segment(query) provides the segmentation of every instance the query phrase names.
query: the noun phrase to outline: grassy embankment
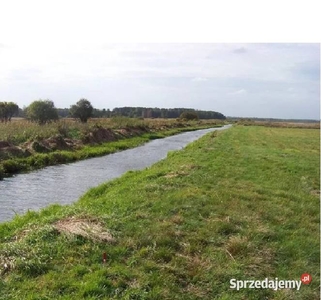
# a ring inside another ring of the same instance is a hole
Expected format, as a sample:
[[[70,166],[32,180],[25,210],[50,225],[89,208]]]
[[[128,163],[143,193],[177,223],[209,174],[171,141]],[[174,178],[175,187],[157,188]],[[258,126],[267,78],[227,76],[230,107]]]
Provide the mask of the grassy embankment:
[[[135,147],[155,138],[160,138],[186,131],[188,131],[224,125],[224,121],[214,120],[190,121],[189,122],[170,119],[150,119],[144,120],[119,117],[110,119],[92,119],[86,124],[82,124],[73,120],[61,120],[58,122],[44,125],[40,125],[23,120],[18,120],[8,123],[0,123],[0,144],[2,140],[9,143],[11,147],[0,147],[0,178],[14,173],[36,169],[51,165],[71,162],[88,158],[100,156]],[[43,145],[43,141],[53,138],[56,143],[53,148],[47,148]],[[69,141],[69,145],[64,141]]]
[[[67,207],[53,206],[38,213],[30,212],[0,226],[0,262],[1,266],[0,299],[217,299],[319,299],[319,265],[320,261],[319,240],[320,145],[319,130],[272,128],[249,126],[237,126],[225,131],[209,134],[178,152],[171,152],[166,159],[143,171],[128,172],[123,177],[90,190],[75,204]],[[302,285],[300,290],[285,290],[243,289],[238,292],[229,288],[231,278],[261,280],[265,278],[299,280],[301,273],[311,273],[313,279],[310,285]],[[106,263],[102,263],[102,256],[105,251],[107,258]]]

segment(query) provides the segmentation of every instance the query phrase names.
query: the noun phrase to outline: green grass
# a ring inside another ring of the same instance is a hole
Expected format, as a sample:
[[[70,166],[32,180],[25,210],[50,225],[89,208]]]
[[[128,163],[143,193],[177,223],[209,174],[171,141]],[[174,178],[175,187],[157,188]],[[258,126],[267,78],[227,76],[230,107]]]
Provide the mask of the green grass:
[[[38,213],[30,212],[0,226],[0,265],[6,263],[11,268],[1,269],[0,299],[277,299],[319,299],[320,271],[319,231],[320,151],[319,130],[272,128],[249,126],[237,126],[228,130],[209,134],[181,151],[170,152],[166,159],[143,171],[128,172],[120,178],[90,190],[76,203],[70,206],[52,206]],[[285,290],[244,289],[237,292],[229,288],[229,279],[280,279],[299,280],[302,273],[310,273],[313,279],[310,285],[301,286],[301,291]],[[87,235],[61,233],[54,225],[59,220],[87,220],[89,224],[99,224],[114,237],[114,241],[108,242],[95,237],[97,233],[87,228]],[[104,251],[108,255],[106,264],[101,263]]]

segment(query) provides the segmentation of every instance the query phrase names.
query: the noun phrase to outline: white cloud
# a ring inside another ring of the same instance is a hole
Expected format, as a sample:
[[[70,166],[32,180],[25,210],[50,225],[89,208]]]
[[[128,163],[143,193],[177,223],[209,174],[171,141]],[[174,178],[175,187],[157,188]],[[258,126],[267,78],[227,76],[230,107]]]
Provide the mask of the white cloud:
[[[229,93],[229,95],[243,95],[247,93],[248,92],[244,89],[239,89],[241,90],[234,91]]]
[[[203,77],[196,77],[191,80],[194,82],[204,82],[208,81],[208,79]]]
[[[237,54],[243,54],[247,52],[247,49],[244,47],[240,47],[233,50],[233,52]]]

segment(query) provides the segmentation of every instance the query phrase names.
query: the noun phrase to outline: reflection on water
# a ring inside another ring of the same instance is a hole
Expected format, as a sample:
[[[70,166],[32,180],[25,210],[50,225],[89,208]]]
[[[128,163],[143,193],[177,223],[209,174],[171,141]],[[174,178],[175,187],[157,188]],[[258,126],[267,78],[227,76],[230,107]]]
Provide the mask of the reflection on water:
[[[130,170],[140,170],[145,168],[166,157],[167,153],[172,150],[177,150],[181,149],[191,142],[197,139],[206,133],[216,130],[222,130],[231,126],[227,125],[221,128],[200,130],[184,133],[162,139],[154,140],[136,148],[131,149],[101,157],[88,159],[74,163],[47,167],[43,169],[25,174],[19,174],[13,177],[7,178],[0,182],[0,222],[9,220],[13,217],[15,213],[20,214],[25,212],[29,209],[33,210],[37,210],[54,203],[65,204],[69,204],[75,201],[85,192],[90,188],[120,176],[124,173]]]

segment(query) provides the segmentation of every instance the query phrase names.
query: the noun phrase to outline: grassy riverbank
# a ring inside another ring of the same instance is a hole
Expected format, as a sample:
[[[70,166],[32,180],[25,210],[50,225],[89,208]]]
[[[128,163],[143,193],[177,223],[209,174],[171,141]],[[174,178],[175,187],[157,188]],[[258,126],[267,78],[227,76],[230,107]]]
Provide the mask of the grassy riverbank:
[[[92,157],[100,156],[135,147],[155,138],[160,138],[186,131],[191,131],[206,128],[223,126],[224,122],[216,120],[196,121],[187,122],[174,120],[144,120],[125,118],[120,117],[111,119],[100,119],[92,120],[87,124],[83,124],[70,120],[62,120],[56,123],[51,124],[39,125],[24,120],[20,120],[9,123],[0,123],[0,178],[19,172],[28,171],[45,167],[46,166],[72,162]]]
[[[0,262],[1,268],[0,299],[219,299],[319,299],[320,273],[319,228],[320,156],[320,131],[316,129],[296,129],[249,126],[237,126],[228,130],[207,135],[178,152],[171,152],[166,159],[143,171],[128,172],[123,177],[90,190],[76,204],[66,207],[52,206],[38,213],[30,212],[7,223],[0,225]],[[302,285],[300,290],[243,289],[239,291],[230,289],[230,278],[263,280],[267,277],[292,280],[299,280],[302,273],[310,273],[313,279],[309,285]],[[101,261],[106,252],[106,264]]]
[[[172,119],[142,119],[122,117],[107,118],[95,118],[89,119],[87,123],[80,123],[79,121],[72,119],[60,119],[59,121],[40,125],[34,122],[31,122],[25,119],[18,118],[6,123],[0,123],[0,141],[7,141],[16,146],[18,146],[29,141],[45,139],[57,135],[72,139],[82,139],[96,128],[107,128],[116,130],[123,128],[147,128],[154,131],[160,131],[161,129],[194,126],[198,124],[209,124],[214,123],[221,124],[225,121],[215,120],[187,121]]]

